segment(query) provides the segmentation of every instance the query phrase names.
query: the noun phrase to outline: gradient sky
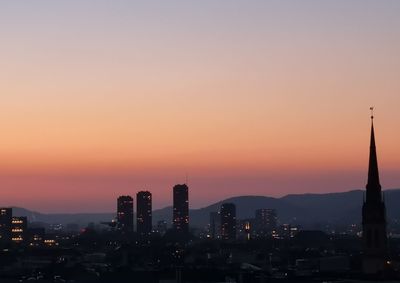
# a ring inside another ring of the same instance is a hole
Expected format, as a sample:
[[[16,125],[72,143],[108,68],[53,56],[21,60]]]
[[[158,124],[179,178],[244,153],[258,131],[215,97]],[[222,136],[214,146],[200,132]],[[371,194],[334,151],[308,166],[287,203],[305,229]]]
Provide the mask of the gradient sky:
[[[370,126],[369,106],[376,106],[376,133],[382,184],[385,189],[400,187],[400,16],[400,1],[337,0],[293,1],[221,1],[211,0],[191,1],[163,0],[129,1],[111,0],[25,1],[10,0],[0,2],[0,205],[15,205],[46,212],[114,211],[117,196],[147,189],[153,192],[155,208],[171,204],[171,187],[189,177],[191,207],[198,207],[228,197],[242,194],[280,196],[290,193],[343,191],[364,187],[366,182]]]

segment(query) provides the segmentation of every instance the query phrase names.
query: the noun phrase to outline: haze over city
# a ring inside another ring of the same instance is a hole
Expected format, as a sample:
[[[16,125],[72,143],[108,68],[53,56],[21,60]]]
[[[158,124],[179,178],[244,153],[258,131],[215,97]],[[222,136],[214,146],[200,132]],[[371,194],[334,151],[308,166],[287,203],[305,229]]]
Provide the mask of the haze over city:
[[[399,123],[400,87],[400,22],[398,1],[385,1],[385,6],[377,1],[253,1],[220,1],[111,1],[34,1],[30,2],[8,1],[0,4],[0,133],[0,188],[2,192],[2,205],[19,206],[44,212],[101,212],[115,211],[115,197],[145,189],[152,190],[155,208],[171,205],[172,185],[184,182],[188,176],[191,207],[199,207],[231,196],[244,195],[282,196],[286,194],[311,192],[322,193],[364,188],[366,184],[370,127],[368,107],[375,106],[375,120],[381,179],[383,189],[400,187]]]

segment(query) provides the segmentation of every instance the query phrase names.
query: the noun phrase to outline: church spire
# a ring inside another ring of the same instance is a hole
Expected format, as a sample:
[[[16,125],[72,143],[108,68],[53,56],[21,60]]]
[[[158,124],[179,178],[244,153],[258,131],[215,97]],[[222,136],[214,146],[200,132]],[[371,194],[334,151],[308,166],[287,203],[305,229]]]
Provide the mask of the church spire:
[[[370,143],[369,166],[368,174],[367,193],[367,201],[381,201],[381,187],[379,178],[379,174],[376,149],[374,129],[374,124],[373,107],[370,108],[372,113],[371,118],[371,134]]]
[[[387,249],[386,214],[385,204],[382,200],[381,186],[380,184],[378,166],[375,140],[373,108],[371,107],[372,114],[371,117],[371,131],[368,182],[366,188],[366,198],[364,202],[362,210],[363,238],[364,251],[363,268],[364,273],[369,274],[377,274],[381,273],[385,270],[385,266]]]

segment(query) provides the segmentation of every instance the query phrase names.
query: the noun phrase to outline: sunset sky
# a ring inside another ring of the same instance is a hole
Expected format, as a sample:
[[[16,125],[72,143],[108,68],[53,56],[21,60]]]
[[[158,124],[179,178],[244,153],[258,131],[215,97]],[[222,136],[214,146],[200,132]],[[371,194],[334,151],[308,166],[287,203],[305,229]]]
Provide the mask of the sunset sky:
[[[366,182],[370,129],[369,106],[375,106],[375,126],[382,185],[384,189],[400,188],[400,1],[339,0],[324,1],[210,0],[188,1],[167,0],[125,1],[119,0],[17,1],[10,0],[0,2],[0,206],[19,206],[43,212],[95,212],[114,211],[118,194],[133,194],[142,189],[152,190],[155,208],[172,204],[172,185],[183,182],[188,174],[191,206],[197,208],[230,196],[245,195],[281,196],[291,193],[344,191],[364,188]]]

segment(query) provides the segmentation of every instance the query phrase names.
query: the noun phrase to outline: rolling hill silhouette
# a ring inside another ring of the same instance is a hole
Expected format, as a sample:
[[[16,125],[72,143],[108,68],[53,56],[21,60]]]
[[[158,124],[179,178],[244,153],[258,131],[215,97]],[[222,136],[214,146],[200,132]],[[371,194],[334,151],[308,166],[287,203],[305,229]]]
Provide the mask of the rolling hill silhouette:
[[[261,208],[272,208],[277,210],[279,221],[281,223],[290,223],[297,224],[308,227],[325,224],[340,225],[345,225],[353,223],[361,223],[361,210],[364,192],[363,190],[353,190],[348,192],[317,194],[304,194],[288,195],[280,198],[276,198],[263,196],[241,196],[229,198],[215,203],[203,208],[190,210],[190,222],[192,227],[203,227],[208,224],[210,212],[217,211],[223,202],[230,202],[236,205],[238,219],[252,218],[256,209]],[[115,213],[86,213],[64,214],[45,214],[16,207],[14,210],[14,215],[19,216],[27,216],[30,222],[57,223],[65,224],[74,223],[84,226],[91,222],[97,223],[104,221],[110,221],[115,217]],[[400,189],[385,190],[385,197],[387,209],[388,222],[400,215]],[[153,224],[160,220],[166,220],[170,224],[172,217],[172,207],[171,206],[153,211]]]

